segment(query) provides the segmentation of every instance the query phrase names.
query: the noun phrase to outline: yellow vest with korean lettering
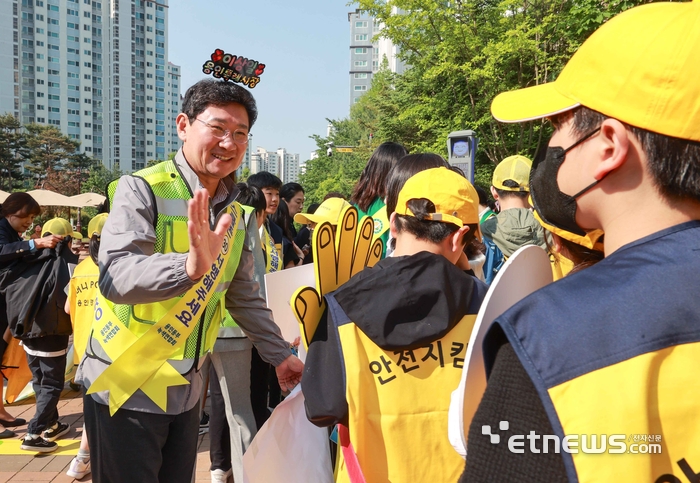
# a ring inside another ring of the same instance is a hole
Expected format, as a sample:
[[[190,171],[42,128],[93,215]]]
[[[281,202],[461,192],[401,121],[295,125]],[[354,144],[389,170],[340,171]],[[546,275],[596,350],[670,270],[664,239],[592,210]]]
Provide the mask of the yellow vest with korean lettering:
[[[187,228],[187,207],[192,195],[173,161],[166,161],[134,173],[133,176],[143,178],[152,189],[156,205],[156,241],[154,247],[155,253],[186,253],[189,248]],[[231,254],[226,265],[222,267],[223,273],[208,304],[193,311],[193,315],[199,315],[198,326],[194,329],[183,346],[167,361],[183,375],[190,370],[196,360],[210,350],[216,339],[218,330],[228,313],[225,307],[225,294],[238,267],[245,237],[245,229],[240,205],[234,203],[235,208],[234,213],[235,233],[232,239]],[[135,335],[139,337],[145,333],[176,304],[180,297],[155,303],[130,305],[112,303],[100,295],[98,303],[108,305],[123,324]],[[111,204],[116,188],[116,181],[107,188]]]
[[[73,330],[74,365],[78,365],[87,345],[94,316],[94,304],[98,289],[99,269],[92,259],[88,257],[77,265],[70,280],[68,297],[70,306],[70,314]]]
[[[459,384],[468,342],[477,314],[467,315],[442,338],[425,347],[397,352],[383,350],[365,335],[363,331],[350,320],[332,296],[327,296],[328,309],[338,331],[345,373],[349,436],[367,483],[393,481],[456,482],[464,468],[464,459],[454,451],[447,437],[448,413],[452,390]],[[351,482],[344,459],[338,471],[337,482]]]

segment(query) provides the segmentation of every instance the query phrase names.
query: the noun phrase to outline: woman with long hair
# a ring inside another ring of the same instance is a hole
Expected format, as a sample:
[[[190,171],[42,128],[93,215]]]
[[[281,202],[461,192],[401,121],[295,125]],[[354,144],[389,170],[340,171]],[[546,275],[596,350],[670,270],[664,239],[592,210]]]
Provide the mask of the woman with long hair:
[[[400,144],[393,142],[384,142],[372,154],[361,174],[359,181],[355,185],[350,201],[358,210],[360,217],[367,216],[373,216],[375,223],[375,237],[380,237],[384,243],[384,257],[389,235],[389,227],[388,218],[390,213],[387,213],[385,202],[387,177],[389,173],[399,160],[407,154],[406,149]]]

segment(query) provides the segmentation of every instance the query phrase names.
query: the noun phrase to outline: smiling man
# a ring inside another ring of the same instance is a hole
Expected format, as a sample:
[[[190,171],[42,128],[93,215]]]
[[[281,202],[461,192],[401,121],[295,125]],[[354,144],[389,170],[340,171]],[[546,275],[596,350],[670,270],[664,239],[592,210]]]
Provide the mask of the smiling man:
[[[494,321],[482,346],[489,383],[469,429],[466,470],[462,481],[676,482],[697,481],[700,470],[700,411],[700,303],[697,293],[700,251],[700,1],[687,2],[661,2],[635,7],[606,22],[580,47],[554,82],[498,95],[491,106],[494,117],[503,122],[522,122],[549,117],[555,129],[544,158],[534,166],[529,185],[537,213],[548,224],[581,235],[596,228],[604,231],[605,260],[532,293]]]
[[[198,404],[202,382],[199,369],[221,326],[240,326],[265,359],[275,366],[281,387],[291,389],[299,380],[303,364],[292,354],[259,294],[258,284],[253,281],[253,263],[232,173],[241,165],[250,129],[258,116],[255,102],[248,90],[231,83],[203,79],[188,90],[183,101],[183,112],[176,118],[178,134],[184,145],[174,159],[123,177],[108,188],[111,214],[103,230],[99,259],[100,276],[93,331],[77,375],[88,391],[84,401],[85,419],[92,456],[94,482],[134,482],[189,483],[194,470],[198,429]]]

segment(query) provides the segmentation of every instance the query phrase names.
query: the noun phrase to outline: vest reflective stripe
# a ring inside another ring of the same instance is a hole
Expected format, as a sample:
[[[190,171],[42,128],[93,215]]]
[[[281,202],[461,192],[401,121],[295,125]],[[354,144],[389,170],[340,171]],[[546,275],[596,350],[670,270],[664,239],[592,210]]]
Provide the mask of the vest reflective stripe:
[[[189,189],[180,175],[173,161],[166,161],[135,173],[134,176],[144,179],[150,186],[156,202],[157,220],[155,228],[156,240],[154,251],[158,253],[186,253],[189,248],[187,228],[187,202],[192,197]],[[203,312],[198,324],[203,324],[192,333],[183,347],[169,361],[181,374],[191,370],[195,358],[208,352],[216,338],[217,328],[228,313],[225,307],[225,290],[229,287],[239,263],[245,237],[245,227],[240,206],[236,204],[237,210],[236,233],[232,241],[233,245],[231,256],[213,296]],[[140,337],[176,303],[179,297],[157,303],[132,305],[114,304],[105,299],[100,302],[109,304],[119,319],[131,332]],[[107,188],[111,204],[116,190],[116,181]]]
[[[454,451],[447,436],[448,414],[452,390],[459,384],[468,341],[477,315],[467,315],[446,335],[428,346],[409,351],[387,351],[380,348],[349,320],[332,296],[326,296],[328,306],[338,330],[344,366],[348,407],[348,426],[351,440],[367,482],[403,481],[440,482],[457,481],[464,467],[464,459]],[[336,482],[350,482],[347,470],[342,462]]]
[[[549,393],[562,429],[559,435],[587,435],[578,437],[579,452],[571,454],[579,482],[615,481],[620,482],[687,482],[681,459],[696,473],[700,473],[700,417],[698,413],[700,390],[696,370],[700,365],[700,341],[671,347],[642,354],[632,358],[585,374],[549,389]],[[606,449],[599,454],[588,454],[581,451],[582,446]],[[620,441],[627,446],[622,454],[610,452],[619,448]],[[612,434],[625,435],[618,441],[609,439]]]

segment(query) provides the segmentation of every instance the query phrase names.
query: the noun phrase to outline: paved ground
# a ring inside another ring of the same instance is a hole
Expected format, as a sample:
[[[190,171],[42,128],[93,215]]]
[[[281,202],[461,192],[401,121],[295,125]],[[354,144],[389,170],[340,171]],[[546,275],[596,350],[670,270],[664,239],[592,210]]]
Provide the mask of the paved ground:
[[[82,431],[83,418],[82,411],[82,398],[79,393],[66,389],[63,394],[58,406],[61,421],[71,424],[71,430],[63,439],[76,440],[69,445],[72,455],[57,455],[49,454],[39,455],[18,450],[24,454],[8,455],[0,454],[0,483],[23,481],[67,483],[76,481],[85,482],[92,481],[89,475],[81,480],[75,480],[65,474],[68,466],[77,450]],[[199,437],[198,449],[196,483],[207,483],[211,481],[209,470],[209,442],[208,433]],[[6,407],[9,412],[17,417],[22,417],[29,420],[35,412],[33,398]],[[18,438],[22,438],[26,432],[26,425],[18,429],[12,428],[17,434]],[[0,440],[0,442],[7,442],[13,440]]]

